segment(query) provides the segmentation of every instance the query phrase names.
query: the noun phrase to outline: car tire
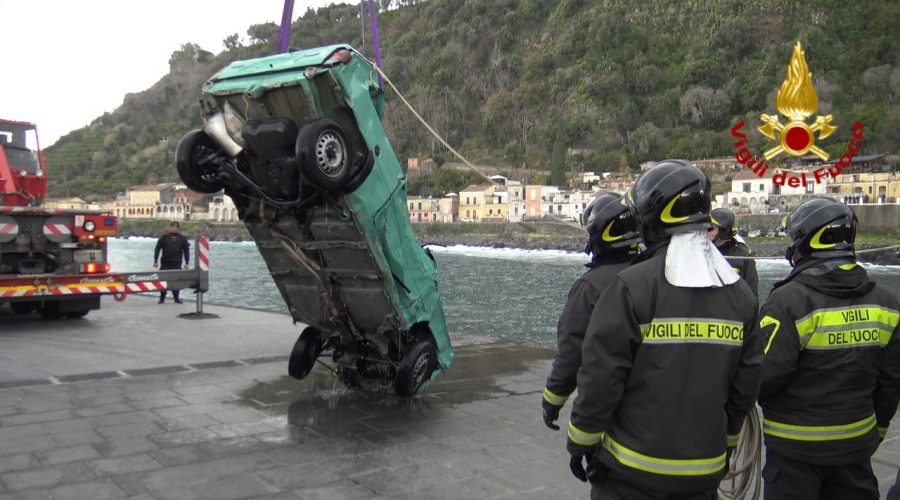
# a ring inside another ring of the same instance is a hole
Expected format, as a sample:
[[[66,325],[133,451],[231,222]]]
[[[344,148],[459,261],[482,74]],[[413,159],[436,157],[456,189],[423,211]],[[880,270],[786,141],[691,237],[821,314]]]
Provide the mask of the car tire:
[[[37,304],[33,302],[11,302],[10,305],[11,310],[16,314],[22,315],[31,313],[37,310]]]
[[[326,191],[333,191],[341,188],[347,183],[351,170],[353,153],[346,134],[337,122],[330,119],[319,119],[302,127],[298,135],[295,150],[295,158],[298,163],[298,167],[308,181],[315,186]]]
[[[217,154],[222,154],[221,150],[203,130],[197,129],[184,135],[176,147],[176,169],[180,178],[188,188],[195,192],[210,194],[218,192],[224,188],[224,184],[218,178],[219,167],[209,160]]]
[[[413,345],[401,360],[397,370],[394,386],[397,393],[402,396],[412,396],[416,394],[425,382],[429,380],[432,374],[437,367],[437,354],[433,343],[427,340],[420,340]]]
[[[313,369],[318,358],[322,351],[321,333],[316,329],[312,327],[308,327],[302,331],[292,350],[289,360],[288,372],[290,377],[300,380],[304,379]]]

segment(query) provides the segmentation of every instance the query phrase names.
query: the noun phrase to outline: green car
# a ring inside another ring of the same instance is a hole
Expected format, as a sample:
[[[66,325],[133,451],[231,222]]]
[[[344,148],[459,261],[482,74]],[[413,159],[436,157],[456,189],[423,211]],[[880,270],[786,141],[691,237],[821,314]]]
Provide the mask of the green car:
[[[306,325],[290,354],[289,374],[299,380],[307,376],[321,357],[331,358],[336,375],[348,386],[393,387],[401,396],[419,393],[453,361],[453,355],[438,289],[438,270],[433,256],[419,245],[412,230],[406,203],[406,179],[381,123],[384,96],[373,64],[348,45],[335,45],[231,63],[203,84],[200,103],[205,120],[204,128],[186,133],[177,147],[177,170],[183,182],[195,192],[212,193],[222,190],[234,200],[239,216],[251,234],[294,320]]]

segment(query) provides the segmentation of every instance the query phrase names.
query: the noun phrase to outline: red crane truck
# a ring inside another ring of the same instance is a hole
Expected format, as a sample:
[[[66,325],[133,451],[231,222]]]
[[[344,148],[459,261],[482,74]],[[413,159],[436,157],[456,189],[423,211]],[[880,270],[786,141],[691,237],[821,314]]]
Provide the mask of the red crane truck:
[[[117,235],[117,218],[107,212],[42,208],[47,186],[47,169],[44,155],[39,145],[36,126],[31,123],[0,119],[0,306],[7,302],[14,312],[24,314],[36,311],[43,317],[50,319],[84,317],[90,310],[99,309],[101,294],[118,292],[122,286],[114,275],[109,275],[110,267],[107,258],[107,238]]]

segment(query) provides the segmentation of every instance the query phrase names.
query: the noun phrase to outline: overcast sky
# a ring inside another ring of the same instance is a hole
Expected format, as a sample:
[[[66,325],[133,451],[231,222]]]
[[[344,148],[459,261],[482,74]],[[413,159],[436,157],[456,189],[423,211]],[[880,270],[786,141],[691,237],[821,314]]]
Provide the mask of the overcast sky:
[[[223,51],[222,39],[236,32],[246,41],[246,29],[253,24],[268,22],[280,23],[284,0],[0,0],[0,117],[37,123],[42,147],[46,147],[70,131],[86,125],[99,116],[118,107],[127,93],[143,91],[168,73],[168,58],[185,43],[196,43],[206,50],[216,53]],[[330,4],[335,0],[295,0],[294,20],[308,9]]]

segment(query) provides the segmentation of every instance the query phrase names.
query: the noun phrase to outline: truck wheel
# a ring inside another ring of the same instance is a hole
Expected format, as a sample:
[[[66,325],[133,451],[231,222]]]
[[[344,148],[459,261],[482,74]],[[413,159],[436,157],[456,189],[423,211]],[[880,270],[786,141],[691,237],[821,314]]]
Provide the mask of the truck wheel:
[[[223,189],[224,185],[217,175],[219,168],[213,160],[224,153],[203,130],[197,129],[189,132],[182,137],[176,149],[176,169],[179,176],[188,188],[196,192],[209,194],[218,192]]]
[[[69,319],[78,319],[83,318],[91,311],[88,309],[84,309],[86,310],[82,310],[70,312],[66,313],[66,317]]]
[[[37,304],[33,302],[10,302],[10,307],[13,312],[17,314],[27,314],[37,310]]]
[[[304,379],[313,369],[322,349],[321,333],[316,329],[312,327],[307,327],[301,333],[292,350],[289,360],[288,372],[291,377],[300,380]]]
[[[433,344],[425,339],[414,344],[402,359],[398,368],[395,381],[395,391],[402,396],[411,396],[416,394],[421,387],[431,376],[437,366],[436,350]]]
[[[345,185],[350,173],[352,161],[352,152],[345,133],[338,123],[329,119],[320,119],[303,126],[299,132],[295,148],[295,156],[299,168],[309,182],[318,187],[325,190],[337,190]]]
[[[56,320],[61,319],[63,315],[60,311],[59,303],[55,302],[47,302],[37,310],[42,318],[48,320]]]

